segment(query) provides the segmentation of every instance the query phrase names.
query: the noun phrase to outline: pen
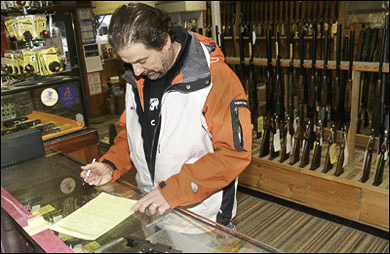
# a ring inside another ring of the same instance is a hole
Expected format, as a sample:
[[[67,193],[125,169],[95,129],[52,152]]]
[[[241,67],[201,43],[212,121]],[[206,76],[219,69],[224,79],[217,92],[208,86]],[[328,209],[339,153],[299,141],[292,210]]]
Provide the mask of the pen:
[[[98,150],[94,157],[91,163],[95,163],[97,159],[97,157],[99,153],[99,152]],[[91,170],[92,169],[88,169],[87,173],[86,174],[87,178],[90,174]]]

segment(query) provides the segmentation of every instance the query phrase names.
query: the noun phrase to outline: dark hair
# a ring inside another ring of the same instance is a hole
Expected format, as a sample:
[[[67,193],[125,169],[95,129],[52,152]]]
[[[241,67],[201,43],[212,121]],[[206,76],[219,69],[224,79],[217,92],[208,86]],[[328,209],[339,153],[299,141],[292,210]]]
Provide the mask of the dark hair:
[[[137,42],[143,43],[147,49],[161,50],[166,42],[166,35],[169,34],[173,42],[175,35],[175,31],[170,19],[166,12],[148,5],[139,3],[132,3],[121,6],[120,8],[116,9],[112,16],[108,31],[108,40],[115,52],[123,47],[128,46],[130,43]]]

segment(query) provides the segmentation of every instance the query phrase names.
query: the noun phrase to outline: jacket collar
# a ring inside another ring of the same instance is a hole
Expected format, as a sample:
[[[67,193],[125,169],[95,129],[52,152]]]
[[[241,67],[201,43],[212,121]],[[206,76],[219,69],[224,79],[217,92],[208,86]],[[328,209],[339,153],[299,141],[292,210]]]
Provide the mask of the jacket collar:
[[[170,91],[175,90],[186,93],[196,91],[201,89],[210,85],[211,76],[209,66],[203,49],[200,42],[192,32],[188,32],[192,37],[188,54],[184,62],[181,70],[183,78],[181,82],[173,85],[168,88]],[[134,80],[135,77],[133,72],[130,68],[121,76],[125,80],[135,88],[136,88],[136,84]]]

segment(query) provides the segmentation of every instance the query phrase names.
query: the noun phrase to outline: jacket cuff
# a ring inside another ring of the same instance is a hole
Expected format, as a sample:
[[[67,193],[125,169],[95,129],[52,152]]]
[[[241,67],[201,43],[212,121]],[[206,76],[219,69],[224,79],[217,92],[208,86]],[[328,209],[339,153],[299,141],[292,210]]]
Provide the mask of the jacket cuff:
[[[158,187],[158,188],[165,199],[169,205],[171,209],[175,208],[175,207],[179,206],[180,201],[179,203],[177,192],[178,188],[178,184],[177,180],[172,177],[164,181],[159,182]]]
[[[110,172],[112,177],[111,178],[110,182],[113,182],[120,178],[120,176],[118,170],[115,169],[117,169],[115,165],[115,164],[110,161],[106,159],[103,159],[101,163],[102,163],[108,168]]]

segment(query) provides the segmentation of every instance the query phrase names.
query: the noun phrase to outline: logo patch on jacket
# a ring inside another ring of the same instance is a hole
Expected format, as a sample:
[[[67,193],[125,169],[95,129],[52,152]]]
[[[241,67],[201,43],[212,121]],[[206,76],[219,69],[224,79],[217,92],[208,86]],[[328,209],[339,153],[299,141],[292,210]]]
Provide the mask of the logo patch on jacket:
[[[158,109],[159,103],[159,102],[158,98],[151,98],[150,101],[149,105],[149,109],[150,111],[154,111],[154,110]]]

